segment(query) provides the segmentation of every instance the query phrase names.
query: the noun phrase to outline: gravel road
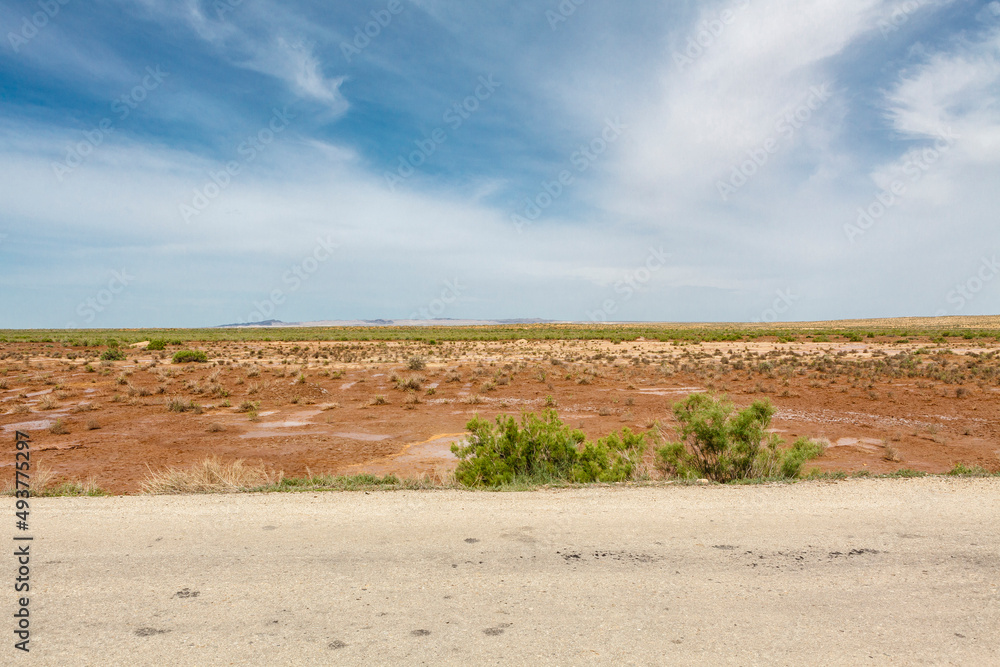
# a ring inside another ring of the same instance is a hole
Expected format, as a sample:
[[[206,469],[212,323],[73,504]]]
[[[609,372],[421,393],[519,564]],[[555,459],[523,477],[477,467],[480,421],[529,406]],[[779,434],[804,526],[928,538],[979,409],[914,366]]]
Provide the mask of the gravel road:
[[[7,589],[8,643],[0,663],[52,665],[409,664],[513,665],[816,664],[1000,664],[1000,479],[859,480],[742,487],[603,488],[496,494],[453,491],[32,499],[30,655],[13,649],[15,594]],[[13,585],[16,562],[10,554],[4,567]]]

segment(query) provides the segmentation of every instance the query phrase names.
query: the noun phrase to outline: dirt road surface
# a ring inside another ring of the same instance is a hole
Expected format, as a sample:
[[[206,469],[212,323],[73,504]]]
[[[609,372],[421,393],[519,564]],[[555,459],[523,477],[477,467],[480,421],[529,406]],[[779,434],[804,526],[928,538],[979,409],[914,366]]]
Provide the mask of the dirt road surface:
[[[1000,479],[922,479],[800,483],[788,486],[615,488],[495,494],[458,491],[36,499],[32,501],[31,655],[13,650],[13,591],[5,595],[7,625],[2,664],[75,665],[385,664],[612,665],[714,664],[999,664],[1000,655]],[[13,580],[13,557],[3,568]]]

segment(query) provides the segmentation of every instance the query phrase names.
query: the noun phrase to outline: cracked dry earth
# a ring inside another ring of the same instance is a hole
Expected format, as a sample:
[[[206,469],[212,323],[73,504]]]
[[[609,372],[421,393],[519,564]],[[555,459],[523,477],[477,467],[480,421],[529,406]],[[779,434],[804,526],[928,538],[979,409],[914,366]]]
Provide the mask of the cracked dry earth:
[[[447,476],[456,463],[450,445],[462,440],[466,422],[476,414],[486,418],[555,406],[563,420],[594,438],[624,427],[645,432],[658,422],[672,435],[671,405],[694,391],[726,392],[739,407],[766,396],[777,408],[773,429],[789,442],[800,436],[825,439],[830,445],[822,457],[806,465],[823,470],[889,472],[901,468],[943,473],[959,463],[1000,470],[1000,343],[948,344],[875,338],[861,343],[756,341],[678,345],[644,340],[614,344],[608,341],[410,342],[225,342],[184,344],[208,353],[208,364],[173,364],[167,352],[148,352],[140,345],[128,349],[126,361],[99,362],[103,348],[21,343],[0,343],[0,425],[13,448],[15,430],[30,432],[37,460],[60,479],[93,480],[112,493],[135,493],[150,470],[193,465],[210,456],[259,462],[292,476],[314,473]],[[410,371],[409,360],[418,356],[426,367]],[[171,400],[187,408],[181,412],[168,410]]]

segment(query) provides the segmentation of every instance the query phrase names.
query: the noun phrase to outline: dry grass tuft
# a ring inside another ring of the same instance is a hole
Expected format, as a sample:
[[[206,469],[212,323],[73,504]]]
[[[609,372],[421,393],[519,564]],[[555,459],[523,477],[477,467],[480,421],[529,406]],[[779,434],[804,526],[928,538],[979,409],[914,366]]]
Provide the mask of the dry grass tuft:
[[[235,493],[246,492],[265,486],[279,484],[284,476],[281,471],[275,472],[267,469],[262,465],[250,465],[240,458],[225,464],[216,457],[211,457],[187,469],[171,468],[160,471],[151,470],[142,485],[142,493],[149,494]]]
[[[43,463],[37,466],[32,466],[29,483],[32,496],[42,492],[53,483],[56,477],[51,468]],[[0,495],[14,495],[16,483],[15,477],[12,473],[4,482],[2,487],[0,487]]]

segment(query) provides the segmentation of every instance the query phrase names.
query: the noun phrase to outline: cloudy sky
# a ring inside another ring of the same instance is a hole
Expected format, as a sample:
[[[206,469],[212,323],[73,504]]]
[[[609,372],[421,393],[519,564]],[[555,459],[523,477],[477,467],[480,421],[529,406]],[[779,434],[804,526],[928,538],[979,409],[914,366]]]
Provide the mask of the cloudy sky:
[[[1000,3],[968,0],[749,0],[678,2],[390,0],[346,2],[247,0],[4,0],[0,2],[0,266],[2,327],[202,326],[245,321],[423,317],[651,321],[766,321],[1000,312]]]

